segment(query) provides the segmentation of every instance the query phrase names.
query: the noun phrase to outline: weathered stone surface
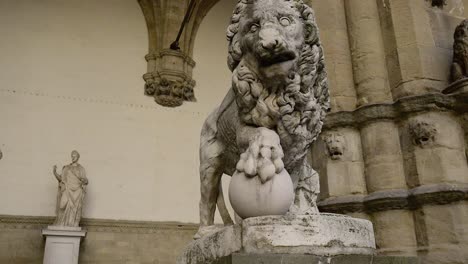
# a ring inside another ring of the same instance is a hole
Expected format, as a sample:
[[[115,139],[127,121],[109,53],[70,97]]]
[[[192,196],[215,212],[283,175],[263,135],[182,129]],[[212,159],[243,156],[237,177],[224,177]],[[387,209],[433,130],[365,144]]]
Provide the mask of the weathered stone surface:
[[[389,121],[381,121],[367,124],[361,129],[362,147],[366,169],[367,189],[369,193],[389,189],[402,189],[406,187],[406,182],[404,172],[402,152],[401,151],[399,141],[399,132],[396,123]]]
[[[376,192],[368,196],[358,195],[343,196],[325,199],[318,202],[319,209],[324,212],[335,213],[370,212],[400,209],[412,209],[419,208],[424,205],[439,204],[439,205],[462,201],[468,198],[468,184],[456,184],[442,183],[440,184],[433,184],[420,186],[409,190],[388,190]]]
[[[312,255],[296,254],[241,254],[233,254],[227,262],[222,262],[219,264],[293,264],[321,264],[325,263],[334,264],[417,264],[419,259],[412,257],[390,257],[362,255],[356,255],[336,256],[328,257]]]
[[[382,256],[375,256],[372,263],[375,264],[418,264],[419,262],[417,257],[402,257]]]
[[[242,174],[251,178],[260,177],[262,183],[272,179],[275,174],[280,174],[284,169],[291,177],[295,193],[294,209],[302,214],[318,212],[316,202],[320,190],[318,176],[308,163],[306,157],[310,147],[320,134],[326,114],[329,109],[329,92],[323,52],[313,10],[301,0],[293,1],[280,0],[276,1],[259,0],[257,1],[239,1],[234,11],[227,33],[229,45],[228,65],[232,73],[232,86],[220,106],[209,115],[202,127],[200,150],[200,171],[201,189],[200,212],[200,230],[197,237],[202,237],[205,233],[205,229],[213,225],[216,205],[226,225],[232,222],[225,206],[220,181],[223,174],[231,175]],[[242,215],[240,217],[265,215],[260,212],[252,214]],[[290,206],[289,195],[278,195],[285,198]],[[279,18],[272,19],[272,14],[282,14]]]
[[[318,171],[320,175],[321,198],[336,197],[354,195],[363,195],[367,194],[367,190],[364,171],[364,163],[362,155],[361,138],[358,130],[351,128],[343,128],[335,130],[329,130],[324,132],[321,137],[324,143],[322,148],[322,144],[314,144],[312,151],[312,164]]]
[[[186,248],[182,254],[177,259],[177,264],[208,264],[223,263],[221,259],[241,250],[241,227],[237,225],[232,225],[232,226],[213,228],[212,232],[204,235],[202,238],[192,241]]]
[[[348,34],[351,46],[351,53],[353,61],[354,78],[358,101],[358,106],[392,101],[388,80],[387,66],[385,62],[385,52],[378,10],[376,1],[370,0],[349,0],[344,2],[348,27]],[[367,37],[370,35],[374,36],[371,38]]]
[[[415,225],[412,211],[406,210],[390,210],[372,213],[372,217],[375,228],[376,245],[380,249],[377,251],[379,255],[383,255],[390,256],[394,255],[417,256],[417,238],[415,232]]]
[[[324,255],[357,254],[372,255],[375,248],[373,231],[371,222],[363,219],[356,219],[342,215],[325,214],[305,215],[270,216],[245,219],[242,224],[242,240],[243,252],[250,253],[290,253]]]

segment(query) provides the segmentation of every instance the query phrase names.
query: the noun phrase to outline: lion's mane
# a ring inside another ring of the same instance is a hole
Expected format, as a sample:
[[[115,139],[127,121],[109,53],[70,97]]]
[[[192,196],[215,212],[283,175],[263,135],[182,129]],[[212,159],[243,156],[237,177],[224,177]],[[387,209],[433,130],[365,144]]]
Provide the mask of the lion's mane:
[[[276,128],[282,140],[290,138],[291,143],[295,144],[297,148],[304,150],[316,139],[321,130],[326,113],[329,109],[329,95],[327,77],[325,69],[323,51],[319,38],[318,31],[313,10],[301,0],[293,0],[304,24],[305,33],[304,42],[297,64],[297,72],[286,80],[286,88],[282,91],[272,94],[264,87],[255,73],[242,63],[243,54],[241,50],[240,21],[247,8],[254,0],[239,0],[232,17],[227,33],[229,44],[228,66],[233,73],[233,88],[236,93],[241,119],[248,124],[270,128]]]

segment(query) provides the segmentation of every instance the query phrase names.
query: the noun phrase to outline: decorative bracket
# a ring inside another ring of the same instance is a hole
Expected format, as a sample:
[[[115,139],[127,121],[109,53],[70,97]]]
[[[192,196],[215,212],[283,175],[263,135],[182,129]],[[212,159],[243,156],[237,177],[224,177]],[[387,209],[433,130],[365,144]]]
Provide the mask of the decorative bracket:
[[[142,76],[145,82],[144,89],[145,95],[154,97],[156,103],[168,107],[176,107],[182,105],[184,101],[195,102],[194,90],[195,82],[192,78],[192,73],[195,63],[191,57],[196,32],[203,18],[209,10],[217,1],[211,0],[191,0],[189,5],[188,0],[138,0],[147,24],[149,39],[149,53],[145,58],[148,63],[147,72]],[[174,44],[174,39],[177,39],[177,46],[181,49],[171,49],[171,43]],[[185,29],[180,30],[182,22]]]

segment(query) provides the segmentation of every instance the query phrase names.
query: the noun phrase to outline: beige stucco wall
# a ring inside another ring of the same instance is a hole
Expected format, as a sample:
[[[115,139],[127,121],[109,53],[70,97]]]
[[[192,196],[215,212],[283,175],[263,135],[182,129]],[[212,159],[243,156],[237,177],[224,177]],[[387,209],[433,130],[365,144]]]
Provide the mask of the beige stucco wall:
[[[141,77],[146,67],[144,56],[147,52],[147,33],[143,15],[136,0],[70,0],[66,1],[5,0],[0,2],[0,146],[4,156],[0,163],[0,214],[53,216],[57,184],[52,174],[52,166],[56,164],[60,167],[70,162],[70,150],[77,149],[81,154],[80,163],[86,168],[90,182],[83,216],[89,218],[198,222],[198,140],[202,122],[212,108],[220,102],[230,82],[225,60],[227,52],[224,32],[233,6],[233,0],[225,0],[215,6],[201,26],[194,53],[198,65],[195,71],[197,104],[187,103],[176,109],[164,108],[155,104],[151,98],[143,95],[143,81]]]

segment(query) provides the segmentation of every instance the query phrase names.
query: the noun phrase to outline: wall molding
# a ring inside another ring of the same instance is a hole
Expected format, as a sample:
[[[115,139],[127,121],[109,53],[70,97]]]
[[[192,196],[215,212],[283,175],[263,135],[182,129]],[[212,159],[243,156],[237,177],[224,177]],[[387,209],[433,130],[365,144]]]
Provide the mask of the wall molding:
[[[417,112],[438,111],[453,111],[457,113],[464,113],[468,112],[468,92],[461,92],[454,94],[447,95],[440,93],[430,93],[422,95],[405,97],[400,99],[393,103],[389,103],[375,104],[363,106],[353,111],[342,111],[328,114],[324,123],[324,130],[329,130],[334,128],[347,127],[352,127],[359,128],[371,122],[390,120],[396,120],[404,118],[408,114]]]
[[[113,220],[107,219],[97,219],[83,218],[79,225],[88,231],[97,232],[129,233],[155,233],[167,230],[172,231],[176,230],[183,231],[191,231],[195,232],[198,228],[198,224],[188,223],[170,222],[148,221]],[[0,215],[0,229],[42,229],[53,223],[55,217],[47,216],[27,216],[5,215]]]
[[[437,184],[420,186],[409,190],[398,189],[379,191],[366,196],[362,195],[354,195],[328,198],[318,202],[318,205],[321,212],[336,213],[346,213],[365,212],[369,213],[392,210],[414,210],[422,207],[426,205],[443,205],[468,200],[468,184],[444,184]]]
[[[208,116],[210,112],[202,112],[188,111],[183,109],[177,108],[178,109],[173,108],[161,107],[152,103],[148,104],[137,103],[117,101],[112,98],[86,97],[72,96],[65,95],[51,94],[45,92],[28,90],[2,89],[0,89],[0,93],[5,93],[11,96],[25,96],[40,97],[51,98],[57,100],[80,102],[92,104],[111,105],[128,108],[156,111],[163,112],[177,113],[192,114],[196,116]]]

